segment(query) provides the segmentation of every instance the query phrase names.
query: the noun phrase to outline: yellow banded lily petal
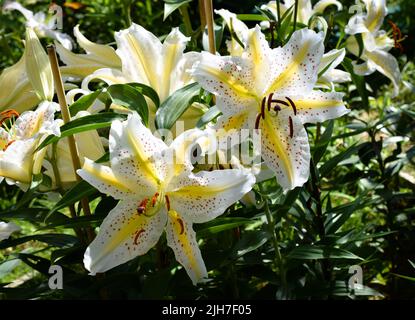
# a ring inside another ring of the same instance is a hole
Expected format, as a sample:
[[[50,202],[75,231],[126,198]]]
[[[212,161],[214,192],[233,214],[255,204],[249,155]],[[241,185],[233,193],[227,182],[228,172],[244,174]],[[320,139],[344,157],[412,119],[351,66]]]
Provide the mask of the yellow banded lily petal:
[[[51,68],[48,57],[34,31],[30,28],[26,28],[26,37],[25,60],[27,75],[31,84],[40,100],[52,101],[54,93],[53,77]]]
[[[224,114],[240,112],[256,104],[256,97],[254,89],[254,79],[252,78],[253,70],[252,64],[248,64],[246,61],[239,57],[219,57],[203,51],[199,64],[197,62],[192,73],[196,81],[202,84],[204,88],[221,98],[221,103],[216,104]]]
[[[5,151],[0,151],[0,176],[18,182],[25,184],[29,184],[31,180],[32,176],[33,162],[33,154],[37,142],[37,138],[32,138],[28,139],[20,140],[15,141],[9,145]]]
[[[245,23],[238,19],[236,14],[229,11],[225,9],[221,9],[219,10],[215,10],[216,14],[220,15],[227,25],[230,31],[231,29],[243,44],[246,43],[246,37],[248,34],[248,28]],[[243,51],[241,44],[233,38],[227,42],[228,51],[231,56],[241,56]]]
[[[180,32],[178,28],[174,28],[166,38],[163,43],[161,51],[161,55],[163,58],[162,63],[159,64],[159,68],[158,72],[159,76],[158,83],[159,92],[158,92],[160,100],[163,101],[169,96],[172,91],[172,85],[175,82],[173,77],[176,77],[175,69],[177,68],[179,61],[183,58],[183,53],[190,38],[185,36]]]
[[[284,190],[290,190],[302,185],[308,180],[309,174],[310,148],[309,149],[308,137],[303,125],[298,117],[290,117],[288,112],[283,111],[276,117],[269,116],[260,122],[261,138],[262,145],[261,150],[262,156],[266,164],[275,172],[278,182]]]
[[[367,27],[370,32],[375,32],[379,30],[383,23],[384,18],[387,14],[387,11],[386,0],[363,0],[366,6],[367,13],[365,21],[365,23]]]
[[[110,195],[116,199],[127,199],[135,196],[136,192],[133,187],[126,184],[125,180],[117,176],[110,167],[95,163],[89,159],[85,158],[84,164],[82,169],[77,170],[78,175],[83,179],[92,185],[96,188],[102,193]]]
[[[208,276],[207,271],[196,240],[196,235],[190,222],[186,220],[175,211],[171,209],[168,213],[168,219],[166,232],[167,242],[169,246],[173,249],[176,259],[185,269],[192,281],[194,285],[201,282],[205,282]]]
[[[330,119],[334,119],[342,116],[350,111],[350,110],[346,108],[342,99],[345,94],[338,92],[326,92],[314,90],[311,93],[305,96],[290,96],[295,105],[297,114],[302,123],[311,123],[322,122]]]
[[[317,70],[324,52],[322,32],[318,34],[311,30],[307,29],[295,31],[288,43],[282,48],[274,49],[273,64],[272,72],[274,72],[273,80],[270,85],[265,95],[275,92],[279,94],[289,94],[295,92],[310,92],[316,82],[318,73]]]
[[[166,225],[167,219],[166,209],[163,206],[160,211],[150,217],[143,214],[138,214],[137,209],[141,200],[121,200],[114,209],[112,209],[101,225],[97,236],[87,249],[84,256],[84,264],[86,269],[89,270],[91,275],[98,273],[104,272],[114,267],[124,263],[138,256],[146,253],[157,243]]]
[[[74,34],[80,47],[86,51],[87,55],[90,59],[99,63],[104,66],[116,68],[121,68],[121,63],[120,59],[113,48],[111,46],[102,44],[95,43],[89,40],[81,33],[79,29],[79,24],[74,29]]]
[[[115,173],[121,178],[136,186],[137,190],[141,190],[147,194],[154,194],[157,190],[167,174],[167,170],[165,162],[161,160],[161,152],[168,148],[163,141],[153,136],[150,130],[143,125],[137,113],[129,115],[128,120],[123,122],[117,121],[113,122],[110,132],[109,142],[111,166]]]
[[[144,83],[151,86],[159,93],[159,76],[157,70],[157,64],[151,62],[161,60],[162,45],[159,39],[151,33],[139,25],[133,23],[129,28],[115,33],[115,37],[118,49],[116,51],[122,62],[122,69],[124,74],[132,82]]]
[[[0,76],[0,111],[8,109],[13,109],[19,112],[31,109],[33,107],[39,102],[39,98],[35,93],[27,77],[26,73],[25,54],[23,54],[19,61],[15,64],[9,67],[4,69]]]
[[[243,197],[246,193],[250,191],[255,183],[255,177],[247,170],[238,170],[227,169],[208,172],[204,171],[188,176],[180,176],[175,178],[170,185],[171,190],[168,194],[170,199],[170,204],[173,209],[181,214],[192,222],[201,223],[211,220],[224,213],[228,207]]]
[[[371,52],[365,52],[365,56],[367,57],[369,64],[372,64],[376,70],[383,74],[391,80],[394,87],[393,96],[396,96],[399,92],[399,86],[401,79],[401,75],[399,69],[399,65],[395,57],[389,53],[385,51],[381,50],[375,50]]]
[[[314,5],[313,9],[314,13],[323,13],[326,8],[331,5],[333,5],[337,6],[337,10],[340,11],[344,8],[343,7],[341,3],[339,1],[335,0],[320,0]]]

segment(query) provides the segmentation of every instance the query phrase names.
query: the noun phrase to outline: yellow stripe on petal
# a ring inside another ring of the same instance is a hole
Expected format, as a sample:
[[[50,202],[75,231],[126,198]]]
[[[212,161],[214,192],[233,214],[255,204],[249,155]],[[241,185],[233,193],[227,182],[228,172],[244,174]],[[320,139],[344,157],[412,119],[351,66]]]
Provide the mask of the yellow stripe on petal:
[[[168,213],[167,238],[168,244],[173,250],[177,261],[183,265],[194,284],[205,281],[203,280],[207,278],[207,273],[206,268],[202,259],[200,251],[196,241],[196,236],[191,224],[185,220],[174,210],[170,210]]]

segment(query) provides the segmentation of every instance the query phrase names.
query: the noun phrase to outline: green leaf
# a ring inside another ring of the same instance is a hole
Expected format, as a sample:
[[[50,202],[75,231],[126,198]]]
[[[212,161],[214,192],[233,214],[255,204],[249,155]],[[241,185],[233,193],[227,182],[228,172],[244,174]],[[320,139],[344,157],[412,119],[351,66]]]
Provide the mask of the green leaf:
[[[78,183],[65,193],[65,194],[55,205],[51,210],[50,213],[56,212],[58,210],[80,201],[82,198],[91,196],[92,195],[98,191],[95,188],[85,181],[80,181]],[[45,219],[48,220],[48,217]]]
[[[320,160],[321,158],[324,154],[331,139],[333,133],[334,125],[334,120],[330,120],[324,132],[319,139],[314,151],[313,156],[314,163],[317,164]]]
[[[165,0],[164,9],[164,14],[163,21],[172,13],[183,5],[191,2],[193,0]]]
[[[268,19],[262,15],[260,14],[237,14],[237,18],[240,20],[245,21],[267,21]]]
[[[83,96],[70,105],[69,108],[71,116],[75,116],[79,111],[83,111],[87,109],[93,104],[100,94],[101,94],[102,90],[98,90],[96,91],[91,93]]]
[[[197,128],[201,128],[203,127],[210,122],[218,117],[221,113],[221,111],[215,106],[214,106],[210,108],[209,109],[198,121],[196,125]]]
[[[148,123],[149,112],[147,103],[142,93],[140,92],[144,89],[141,89],[137,86],[133,86],[126,84],[117,84],[108,86],[107,91],[111,98],[114,103],[127,108],[131,110],[136,111],[140,116],[144,124],[147,125]]]
[[[196,225],[195,229],[199,237],[204,237],[209,235],[218,233],[227,230],[232,229],[249,223],[253,221],[250,219],[238,217],[226,217],[224,218],[218,218],[204,224],[200,225]]]
[[[61,247],[78,243],[78,238],[74,236],[65,234],[52,233],[54,234],[41,234],[28,236],[12,239],[8,239],[0,242],[0,249],[5,249],[9,247],[13,247],[29,241],[38,241],[46,243],[53,246]]]
[[[361,260],[365,260],[358,256],[346,250],[335,248],[323,246],[313,245],[305,245],[298,247],[294,248],[287,256],[288,259],[312,260],[323,259],[344,259]]]
[[[230,254],[231,259],[235,259],[257,249],[263,245],[267,242],[269,237],[269,233],[264,231],[247,231],[242,234],[241,239],[237,242],[232,251],[231,256]]]
[[[364,108],[368,108],[369,106],[368,94],[366,88],[366,83],[364,77],[355,74],[353,69],[352,60],[349,58],[345,57],[342,63],[342,64],[346,71],[350,73],[352,78],[353,83],[355,84],[358,92],[362,100],[362,103]]]
[[[190,106],[192,102],[193,98],[199,94],[201,88],[198,83],[192,83],[176,91],[165,100],[161,105],[156,114],[156,127],[159,129],[171,129],[174,124]]]
[[[362,145],[354,145],[337,155],[333,157],[326,162],[320,167],[319,171],[322,177],[326,175],[330,172],[342,161],[349,158],[360,150],[361,146]]]
[[[140,83],[129,83],[127,84],[138,90],[138,91],[152,100],[156,108],[158,109],[160,105],[160,100],[158,95],[156,91],[151,87],[147,85]]]
[[[71,121],[65,124],[60,128],[61,132],[61,136],[50,135],[41,143],[37,150],[39,150],[45,147],[50,144],[57,142],[61,139],[68,136],[85,131],[94,130],[107,127],[111,125],[114,120],[126,120],[126,115],[109,112],[107,113],[101,113],[85,116]]]

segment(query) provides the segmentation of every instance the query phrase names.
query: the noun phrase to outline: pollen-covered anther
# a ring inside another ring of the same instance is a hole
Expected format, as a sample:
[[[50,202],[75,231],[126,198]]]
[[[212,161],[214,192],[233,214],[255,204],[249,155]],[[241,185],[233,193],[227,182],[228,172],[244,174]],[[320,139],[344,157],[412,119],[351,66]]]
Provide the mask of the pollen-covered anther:
[[[148,201],[148,198],[146,198],[142,201],[141,201],[137,208],[137,212],[139,215],[144,213],[145,212]]]
[[[176,219],[179,224],[180,228],[180,230],[179,234],[182,235],[184,232],[184,223],[182,219],[180,218],[178,218]]]
[[[258,113],[256,117],[255,124],[255,128],[256,130],[259,129],[259,125],[261,117],[261,113]]]
[[[261,115],[262,119],[265,119],[265,106],[266,100],[265,96],[262,100],[261,105]]]
[[[7,151],[6,150],[11,144],[15,142],[15,140],[12,140],[8,142],[3,149],[3,151]]]
[[[293,110],[295,116],[296,114],[297,116],[297,110],[296,106],[293,101],[293,100],[288,97],[286,97],[287,101],[289,101],[289,103]]]
[[[0,113],[0,126],[7,120],[14,117],[16,118],[19,117],[19,113],[15,110],[11,109],[7,110],[6,110]]]
[[[157,191],[152,198],[151,203],[152,203],[152,207],[154,207],[156,205],[159,195],[159,194]]]
[[[289,116],[289,132],[290,138],[293,138],[294,131],[293,128],[293,121],[291,116]]]
[[[167,211],[170,211],[170,201],[168,196],[166,194],[165,197]]]
[[[403,36],[401,31],[400,29],[393,21],[389,20],[388,21],[392,28],[392,32],[394,43],[394,47],[398,49],[400,49],[401,53],[403,53],[404,49],[401,43],[403,41],[406,39],[406,36]]]
[[[146,230],[143,229],[139,229],[141,230],[136,231],[133,242],[134,245],[138,245],[138,242],[137,242],[140,235]]]

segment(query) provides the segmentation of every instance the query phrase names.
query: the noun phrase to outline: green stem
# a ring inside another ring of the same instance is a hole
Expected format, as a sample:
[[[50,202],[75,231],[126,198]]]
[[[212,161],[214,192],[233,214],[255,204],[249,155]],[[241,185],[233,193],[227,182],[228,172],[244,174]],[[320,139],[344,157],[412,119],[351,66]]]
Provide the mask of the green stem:
[[[129,0],[124,0],[124,5],[125,17],[127,25],[126,28],[130,27],[132,23],[131,14],[131,1]]]
[[[297,31],[296,30],[297,19],[298,7],[298,0],[295,1],[294,14],[294,19],[293,32]]]
[[[262,201],[264,205],[265,212],[267,221],[268,230],[272,238],[272,242],[274,249],[275,253],[275,257],[274,261],[275,267],[279,270],[281,282],[284,292],[287,292],[287,285],[285,268],[283,259],[280,251],[279,246],[278,240],[275,231],[275,222],[272,216],[268,203],[268,201],[265,195],[265,191],[262,185],[259,184],[260,192]]]
[[[183,20],[185,27],[186,33],[187,36],[191,36],[193,33],[193,31],[189,14],[188,10],[188,6],[187,4],[180,7],[179,10],[183,18]]]
[[[277,0],[276,4],[277,10],[277,17],[278,21],[277,22],[278,30],[280,29],[281,19],[280,1],[281,0]]]

